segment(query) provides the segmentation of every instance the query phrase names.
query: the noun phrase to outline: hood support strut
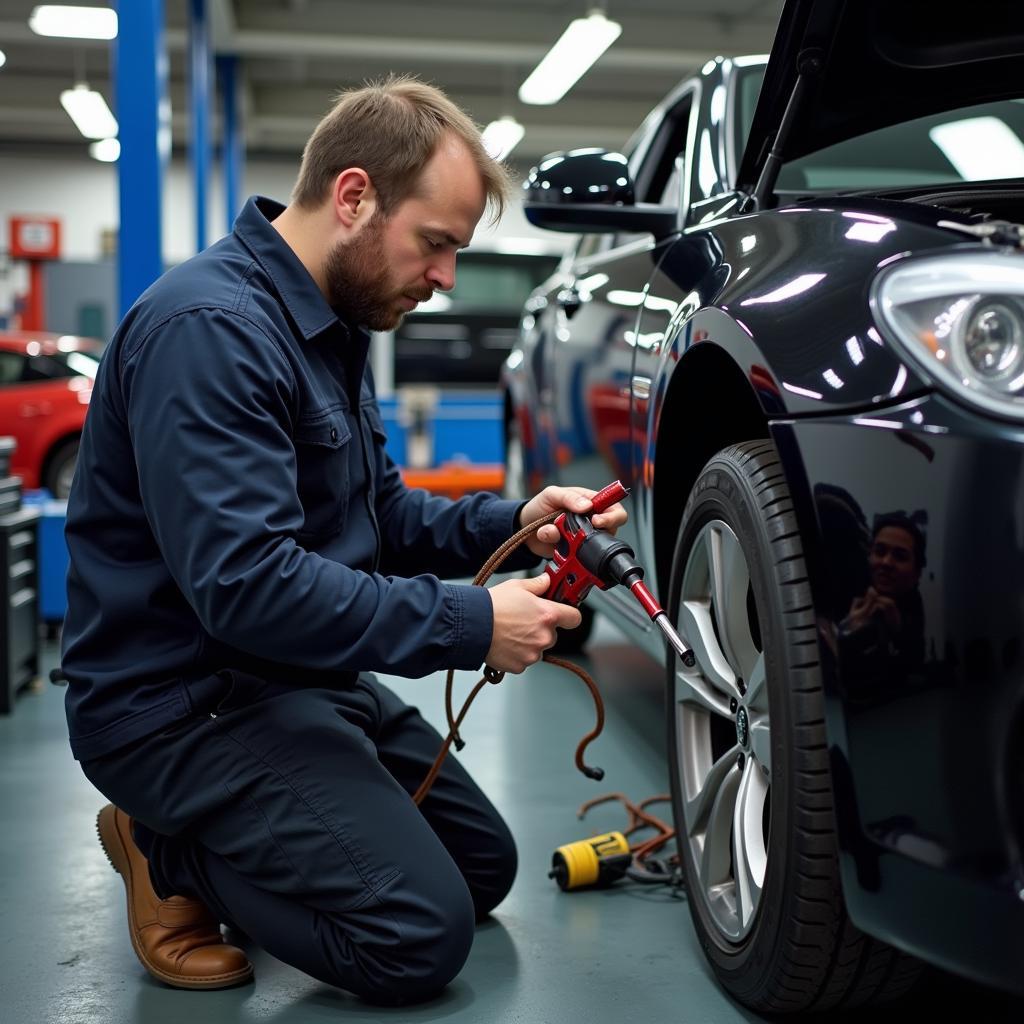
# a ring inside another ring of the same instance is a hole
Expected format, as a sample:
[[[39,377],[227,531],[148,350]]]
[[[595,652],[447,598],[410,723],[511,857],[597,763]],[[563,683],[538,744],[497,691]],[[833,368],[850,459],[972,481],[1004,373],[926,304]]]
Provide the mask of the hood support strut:
[[[797,59],[798,74],[778,130],[772,142],[770,151],[752,194],[745,199],[739,212],[746,213],[763,207],[765,201],[772,191],[782,164],[785,144],[799,113],[812,80],[817,77],[823,66],[823,52],[817,48],[810,48],[801,52]]]

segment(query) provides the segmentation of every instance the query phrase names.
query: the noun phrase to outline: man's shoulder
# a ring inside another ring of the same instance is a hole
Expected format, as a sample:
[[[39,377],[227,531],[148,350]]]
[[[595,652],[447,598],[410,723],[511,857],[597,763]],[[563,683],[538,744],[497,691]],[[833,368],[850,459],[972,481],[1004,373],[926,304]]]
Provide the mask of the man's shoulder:
[[[183,317],[244,321],[273,338],[280,333],[276,318],[267,315],[268,303],[262,299],[268,283],[254,257],[230,235],[210,248],[168,270],[142,294],[122,321],[115,339],[125,356],[136,350],[145,339],[164,330],[172,332]],[[253,291],[261,293],[261,301],[252,301]]]
[[[238,309],[243,302],[242,292],[256,268],[256,262],[248,251],[229,236],[201,253],[168,270],[141,296],[138,304],[156,319],[166,318],[180,311],[206,308],[230,311]]]

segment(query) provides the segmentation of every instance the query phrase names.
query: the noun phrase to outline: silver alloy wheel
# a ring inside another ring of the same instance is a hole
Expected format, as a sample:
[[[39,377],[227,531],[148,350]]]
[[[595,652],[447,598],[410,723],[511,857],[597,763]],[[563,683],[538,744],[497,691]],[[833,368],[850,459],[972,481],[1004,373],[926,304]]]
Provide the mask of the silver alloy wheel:
[[[723,937],[736,944],[751,932],[765,880],[770,819],[771,741],[765,667],[747,563],[736,534],[724,521],[714,519],[702,528],[689,553],[682,580],[678,628],[696,654],[696,667],[687,669],[677,662],[674,685],[674,712],[678,717],[676,759],[686,832],[679,842],[688,842],[698,878],[690,879],[691,897],[702,899]]]

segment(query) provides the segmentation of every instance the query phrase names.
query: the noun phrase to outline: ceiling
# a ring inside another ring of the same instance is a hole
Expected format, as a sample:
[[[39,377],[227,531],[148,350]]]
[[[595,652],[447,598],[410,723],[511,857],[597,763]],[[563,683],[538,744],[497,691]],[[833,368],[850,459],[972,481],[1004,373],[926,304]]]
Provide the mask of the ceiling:
[[[676,83],[714,54],[761,53],[770,49],[783,0],[633,0],[603,4],[607,15],[623,24],[622,35],[561,102],[551,106],[528,106],[517,101],[517,88],[571,20],[589,12],[586,0],[440,0],[427,4],[410,0],[206,0],[215,51],[240,56],[246,145],[249,156],[282,156],[293,160],[337,91],[390,71],[412,72],[441,87],[482,125],[503,114],[512,114],[527,127],[511,161],[523,167],[549,151],[587,145],[619,148],[651,108]],[[113,104],[110,43],[39,38],[28,27],[28,15],[39,0],[0,0],[0,45],[8,59],[0,74],[0,152],[16,153],[84,151],[85,143],[59,104],[59,92],[83,77]],[[189,0],[164,0],[174,141],[183,148],[187,137],[186,53]]]

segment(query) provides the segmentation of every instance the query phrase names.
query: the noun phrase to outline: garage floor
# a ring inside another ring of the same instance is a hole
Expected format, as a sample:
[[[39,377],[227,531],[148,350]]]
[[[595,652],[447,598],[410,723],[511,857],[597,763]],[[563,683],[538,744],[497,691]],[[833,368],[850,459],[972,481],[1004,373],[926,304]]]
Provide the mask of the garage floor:
[[[344,1022],[358,1024],[368,1021],[529,1024],[588,1021],[730,1024],[761,1019],[731,1003],[716,986],[697,948],[684,902],[661,890],[622,885],[604,892],[561,894],[546,876],[552,850],[561,843],[625,824],[615,807],[599,808],[583,823],[574,819],[577,805],[596,794],[622,789],[636,800],[666,789],[662,743],[661,668],[624,642],[610,625],[598,625],[587,659],[607,699],[608,725],[589,758],[608,773],[601,784],[586,780],[571,767],[575,743],[592,725],[591,701],[580,683],[555,667],[541,666],[482,693],[463,730],[469,744],[461,756],[507,817],[518,839],[522,867],[511,894],[479,932],[468,965],[443,996],[425,1005],[395,1010],[373,1008],[313,980],[251,948],[257,981],[239,989],[207,993],[172,990],[148,978],[133,955],[126,932],[123,888],[95,840],[94,817],[103,800],[82,776],[67,750],[61,689],[46,684],[19,697],[14,714],[0,720],[0,984],[3,1020],[12,1024],[119,1024],[123,1022]],[[1024,1005],[943,977],[908,1007],[870,1015],[871,1023],[937,1017],[995,1022],[1024,1019]],[[385,680],[437,724],[442,720],[443,675],[422,680]],[[56,652],[50,649],[44,669],[55,663]],[[868,1021],[867,1013],[842,1019]]]

